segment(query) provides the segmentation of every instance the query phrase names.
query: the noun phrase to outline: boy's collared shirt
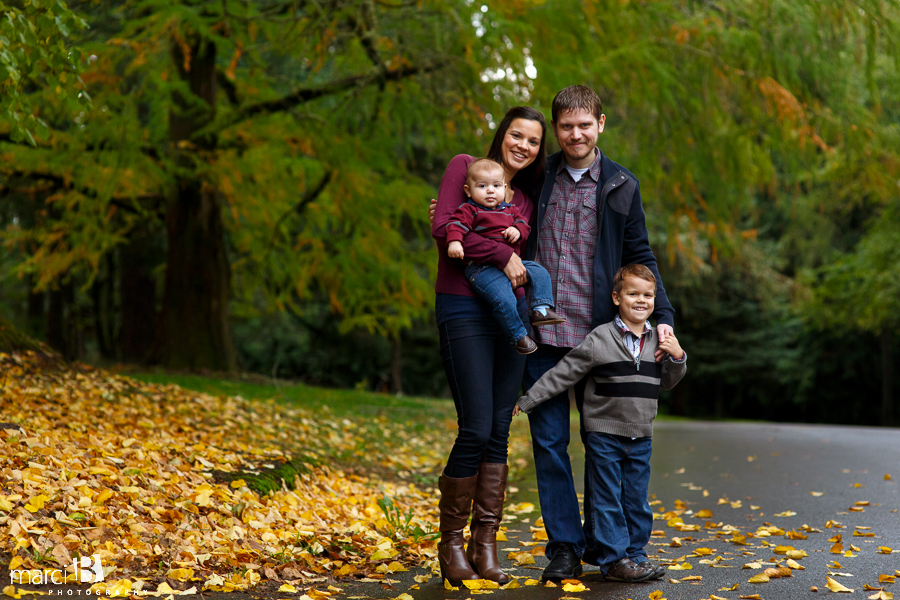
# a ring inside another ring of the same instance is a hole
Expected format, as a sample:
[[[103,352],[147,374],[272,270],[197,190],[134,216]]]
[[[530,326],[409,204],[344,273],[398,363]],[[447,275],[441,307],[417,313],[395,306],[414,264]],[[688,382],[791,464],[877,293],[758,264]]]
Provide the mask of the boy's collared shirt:
[[[624,322],[619,315],[616,315],[614,321],[617,328],[622,335],[625,345],[636,360],[639,358],[643,345],[644,335],[653,329],[648,321],[644,321],[644,329],[643,333],[640,337],[633,333],[629,327]],[[686,352],[683,351],[683,355],[681,359],[676,359],[671,356],[669,357],[672,362],[680,363],[686,361]]]
[[[597,188],[601,172],[601,152],[596,148],[594,162],[576,183],[567,169],[565,160],[560,160],[556,173],[555,182],[545,217],[538,232],[539,240],[536,261],[547,269],[551,277],[557,312],[561,312],[567,319],[566,323],[534,330],[536,341],[558,347],[574,347],[581,343],[591,331],[593,303],[593,260],[598,240]]]

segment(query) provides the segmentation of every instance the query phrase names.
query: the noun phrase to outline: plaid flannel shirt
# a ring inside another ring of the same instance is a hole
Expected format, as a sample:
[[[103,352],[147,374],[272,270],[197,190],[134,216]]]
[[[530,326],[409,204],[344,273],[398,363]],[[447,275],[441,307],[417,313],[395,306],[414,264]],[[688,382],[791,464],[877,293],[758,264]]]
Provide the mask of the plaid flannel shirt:
[[[566,317],[567,321],[558,325],[535,328],[535,338],[537,342],[558,347],[574,347],[579,345],[591,331],[593,296],[593,259],[597,244],[598,229],[597,200],[597,186],[599,181],[601,153],[597,149],[594,161],[578,182],[574,181],[566,168],[565,159],[560,161],[546,213],[540,228],[536,261],[547,269],[552,281],[556,312]]]

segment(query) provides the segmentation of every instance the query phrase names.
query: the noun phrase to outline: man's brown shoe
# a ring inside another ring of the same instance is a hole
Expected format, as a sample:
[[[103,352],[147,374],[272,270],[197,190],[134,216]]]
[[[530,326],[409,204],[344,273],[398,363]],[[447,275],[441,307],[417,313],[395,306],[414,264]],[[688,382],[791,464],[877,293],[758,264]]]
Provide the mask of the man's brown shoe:
[[[648,563],[634,563],[631,559],[623,558],[614,563],[609,569],[603,579],[610,581],[633,582],[638,582],[645,581],[652,578],[655,574],[655,569]]]
[[[546,309],[546,314],[542,314],[540,311],[532,310],[529,316],[530,322],[532,326],[537,326],[554,325],[562,323],[566,321],[566,319],[551,309]]]
[[[522,338],[516,342],[515,347],[516,351],[520,354],[531,354],[537,350],[537,345],[534,341],[530,336],[527,335]]]

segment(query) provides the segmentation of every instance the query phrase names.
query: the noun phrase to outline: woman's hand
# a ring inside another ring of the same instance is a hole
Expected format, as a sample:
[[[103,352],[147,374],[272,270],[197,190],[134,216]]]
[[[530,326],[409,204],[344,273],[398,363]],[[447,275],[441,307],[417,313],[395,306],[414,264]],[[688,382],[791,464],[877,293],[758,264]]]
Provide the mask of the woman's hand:
[[[512,415],[514,417],[522,413],[522,412],[517,403],[514,407],[514,409]]]
[[[458,241],[452,241],[448,246],[447,254],[451,258],[456,258],[460,259],[464,258],[464,252],[463,245]]]
[[[437,199],[431,199],[428,211],[429,222],[433,225],[436,208],[437,203]]]
[[[503,272],[511,282],[513,289],[523,286],[527,280],[527,272],[519,256],[513,253],[510,257],[509,261],[503,270]]]

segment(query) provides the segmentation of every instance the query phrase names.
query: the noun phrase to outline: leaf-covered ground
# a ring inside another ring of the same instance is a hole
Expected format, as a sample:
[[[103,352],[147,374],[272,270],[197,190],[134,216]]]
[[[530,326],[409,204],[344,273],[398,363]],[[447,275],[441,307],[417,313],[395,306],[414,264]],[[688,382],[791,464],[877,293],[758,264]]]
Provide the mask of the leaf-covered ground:
[[[7,570],[67,570],[74,582],[73,558],[100,554],[106,578],[91,589],[104,595],[248,590],[259,586],[316,598],[341,592],[340,581],[380,581],[386,574],[416,566],[435,567],[436,493],[434,483],[454,437],[453,405],[437,402],[407,421],[382,410],[363,416],[336,415],[323,405],[310,409],[188,391],[177,386],[145,383],[86,366],[47,365],[32,353],[0,355],[0,552]],[[289,485],[273,486],[258,473],[289,474]],[[520,433],[511,440],[514,453],[527,453],[527,438]],[[18,596],[22,588],[4,588],[7,595]]]

